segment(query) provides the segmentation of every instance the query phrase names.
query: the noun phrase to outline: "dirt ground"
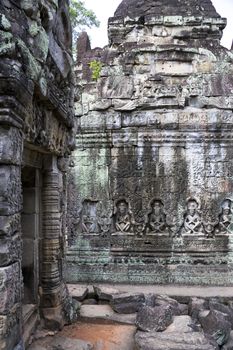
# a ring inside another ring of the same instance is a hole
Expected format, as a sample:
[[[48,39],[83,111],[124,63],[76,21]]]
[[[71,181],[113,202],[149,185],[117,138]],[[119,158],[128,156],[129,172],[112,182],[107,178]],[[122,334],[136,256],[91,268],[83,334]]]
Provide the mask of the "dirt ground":
[[[81,342],[80,343],[80,348],[68,341],[70,344],[69,349],[67,347],[67,340],[70,339],[85,341],[94,345],[94,350],[134,350],[134,335],[136,331],[136,327],[131,325],[109,324],[89,323],[82,322],[78,322],[72,325],[64,327],[62,331],[58,333],[54,336],[49,336],[36,340],[29,348],[29,350],[52,350],[54,349],[71,350],[82,349]],[[54,346],[59,343],[61,346]],[[82,348],[86,350],[86,347]],[[59,339],[59,342],[56,341]]]
[[[97,350],[133,350],[134,346],[133,338],[136,331],[136,326],[120,325],[94,324],[88,323],[78,323],[71,326],[66,327],[63,332],[62,332],[64,336],[71,338],[76,338],[93,343]]]

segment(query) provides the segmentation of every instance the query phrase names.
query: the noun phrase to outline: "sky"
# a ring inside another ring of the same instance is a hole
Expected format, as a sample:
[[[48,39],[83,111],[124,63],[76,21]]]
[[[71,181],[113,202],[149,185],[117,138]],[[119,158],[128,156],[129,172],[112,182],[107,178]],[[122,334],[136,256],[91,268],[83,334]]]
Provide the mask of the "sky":
[[[87,31],[90,37],[91,41],[92,48],[97,47],[102,47],[108,44],[107,31],[107,22],[109,17],[112,17],[121,0],[84,0],[86,7],[93,10],[97,16],[101,24],[99,28],[88,29]],[[212,0],[213,3],[218,12],[222,17],[226,17],[228,21],[228,24],[224,31],[224,33],[222,41],[222,45],[230,49],[231,47],[233,36],[233,0]]]

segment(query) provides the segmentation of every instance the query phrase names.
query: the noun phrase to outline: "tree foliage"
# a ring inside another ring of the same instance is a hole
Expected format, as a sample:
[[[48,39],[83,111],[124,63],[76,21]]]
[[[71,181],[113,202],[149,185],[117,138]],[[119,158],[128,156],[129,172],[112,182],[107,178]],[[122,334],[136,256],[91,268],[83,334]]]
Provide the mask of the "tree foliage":
[[[82,31],[86,27],[90,28],[94,26],[98,27],[100,23],[99,22],[95,14],[92,10],[87,9],[84,2],[80,0],[71,0],[70,3],[70,9],[69,7],[71,23],[72,25],[75,37],[77,37],[78,33]]]

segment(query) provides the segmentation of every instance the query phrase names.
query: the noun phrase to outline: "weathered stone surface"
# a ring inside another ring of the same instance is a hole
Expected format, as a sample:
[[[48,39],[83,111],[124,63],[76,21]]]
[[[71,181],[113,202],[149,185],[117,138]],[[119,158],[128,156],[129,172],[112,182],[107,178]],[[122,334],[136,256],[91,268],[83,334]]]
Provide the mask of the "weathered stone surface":
[[[128,314],[123,314],[115,313],[107,317],[108,322],[111,321],[115,323],[130,325],[135,325],[136,323],[136,319],[137,315],[136,313]]]
[[[162,332],[164,333],[152,332],[137,332],[135,337],[136,347],[137,350],[188,350],[186,349],[193,350],[214,350],[214,348],[208,341],[203,334],[198,332],[188,333],[168,333]]]
[[[164,331],[173,321],[173,316],[172,307],[168,304],[165,305],[152,307],[146,306],[141,307],[137,315],[136,324],[137,326],[140,330],[149,332],[150,331]]]
[[[192,298],[191,298],[188,307],[189,305],[189,315],[195,320],[199,319],[198,318],[198,316],[201,311],[209,309],[209,304],[207,300],[199,298],[194,297]]]
[[[221,346],[223,345],[228,341],[230,334],[231,329],[231,325],[230,320],[228,315],[216,310],[211,310],[209,311],[201,311],[199,314],[198,319],[205,333],[211,336],[216,340],[217,344]]]
[[[70,281],[141,283],[227,285],[232,278],[231,265],[232,198],[228,194],[233,192],[231,155],[232,151],[232,53],[220,46],[220,41],[226,21],[218,15],[210,0],[181,2],[177,0],[153,1],[124,0],[119,6],[114,17],[108,22],[109,46],[102,49],[88,50],[76,64],[76,87],[77,113],[80,117],[70,179],[69,200],[69,232],[71,248],[68,255],[68,273]],[[97,59],[101,68],[96,82],[92,77],[89,63]]]
[[[112,300],[114,296],[120,294],[119,290],[118,290],[114,288],[102,286],[101,287],[95,286],[94,285],[94,290],[100,300],[112,301],[110,300]]]
[[[18,263],[5,267],[1,267],[0,270],[0,290],[1,294],[0,303],[0,313],[1,315],[8,314],[15,304],[19,303],[20,301],[21,296],[20,273],[20,268]]]
[[[219,17],[212,4],[210,0],[201,1],[199,0],[191,1],[187,1],[181,5],[181,3],[177,0],[164,0],[162,8],[161,7],[161,1],[146,1],[124,0],[119,6],[115,12],[115,16],[126,17],[128,16],[133,18],[145,15],[150,8],[150,16],[160,16],[164,15],[171,16],[187,16],[191,14],[194,16],[201,16],[205,15],[213,17]],[[177,17],[177,21],[181,18]]]
[[[77,54],[77,61],[79,62],[87,52],[87,51],[91,50],[91,47],[90,40],[86,32],[82,32],[79,36],[77,40],[76,46]]]
[[[215,299],[211,299],[209,302],[209,308],[215,310],[219,311],[227,315],[228,315],[230,323],[231,323],[231,327],[233,327],[233,311],[232,307],[229,306],[224,304],[225,303],[218,301],[220,300]]]
[[[63,279],[63,269],[66,205],[66,169],[59,170],[58,158],[70,155],[73,141],[72,128],[74,124],[73,115],[73,82],[71,40],[71,30],[68,11],[68,1],[27,1],[11,1],[5,0],[0,2],[0,346],[0,350],[24,349],[38,321],[38,314],[44,315],[48,326],[60,329],[65,322],[69,322],[73,313],[71,300],[68,296]],[[34,306],[32,312],[22,312],[22,303]],[[39,312],[42,307],[47,307],[43,312]]]
[[[20,185],[20,168],[15,166],[11,166],[1,165],[0,168],[0,177],[2,182],[2,186],[0,190],[0,215],[12,215],[18,213],[21,209],[22,201],[22,197]]]
[[[80,309],[79,315],[83,320],[91,322],[99,322],[97,321],[108,323],[106,324],[113,323],[126,324],[131,325],[135,325],[136,319],[136,313],[130,314],[121,314],[114,312],[112,308],[108,305],[82,305]]]
[[[20,341],[21,338],[20,333],[21,330],[20,325],[20,320],[21,316],[20,311],[20,307],[18,303],[12,310],[11,308],[11,313],[8,313],[8,315],[0,316],[0,349],[3,350],[13,349]]]
[[[110,302],[111,307],[112,305],[113,310],[119,313],[128,314],[137,312],[142,306],[145,300],[144,294],[140,293],[124,293],[120,294],[113,294],[111,299]]]
[[[46,348],[40,345],[32,345],[27,349],[32,350],[46,350]]]
[[[11,237],[1,237],[0,235],[0,266],[6,266],[13,262],[15,262],[19,260],[21,255],[22,248],[19,234],[16,234]]]
[[[175,316],[171,325],[168,326],[164,332],[167,333],[176,332],[177,334],[182,333],[194,332],[193,327],[192,329],[193,321],[191,317],[187,315],[182,315],[180,316]]]
[[[179,307],[180,315],[188,315],[188,305],[186,304],[179,304]]]
[[[79,287],[81,286],[69,284],[68,286],[68,290],[71,297],[79,301],[83,301],[86,297],[88,294],[88,288],[86,287]]]
[[[82,305],[80,311],[80,316],[86,319],[93,319],[91,320],[100,319],[105,319],[110,316],[114,314],[114,312],[110,306],[108,305]]]
[[[230,335],[227,342],[223,345],[222,350],[232,350],[233,348],[233,330],[232,332],[231,330]]]
[[[85,305],[97,305],[98,303],[96,299],[90,298],[91,299],[87,298],[89,299],[85,299],[82,304]]]
[[[133,93],[134,86],[133,83],[133,79],[130,77],[115,76],[113,79],[113,77],[109,77],[109,78],[103,80],[103,83],[101,91],[101,96],[104,98],[119,98],[124,99],[131,98]]]
[[[0,140],[1,144],[0,155],[0,163],[3,164],[10,164],[19,165],[21,162],[21,154],[23,145],[22,144],[23,141],[22,136],[19,130],[19,129],[11,127],[6,127],[1,126],[0,129]]]

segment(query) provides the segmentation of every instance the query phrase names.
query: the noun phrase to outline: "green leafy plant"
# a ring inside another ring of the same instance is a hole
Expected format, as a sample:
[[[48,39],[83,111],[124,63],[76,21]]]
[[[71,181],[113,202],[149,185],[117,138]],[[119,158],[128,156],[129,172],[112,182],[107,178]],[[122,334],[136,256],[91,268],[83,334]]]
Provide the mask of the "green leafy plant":
[[[99,79],[102,67],[102,63],[100,61],[94,60],[90,62],[89,65],[92,72],[92,79],[96,81]]]
[[[70,15],[71,23],[73,30],[74,41],[76,41],[76,39],[79,33],[86,27],[90,28],[94,26],[98,27],[100,23],[97,18],[94,12],[93,11],[86,8],[85,5],[84,1],[78,0],[71,0],[70,2],[69,11]]]

